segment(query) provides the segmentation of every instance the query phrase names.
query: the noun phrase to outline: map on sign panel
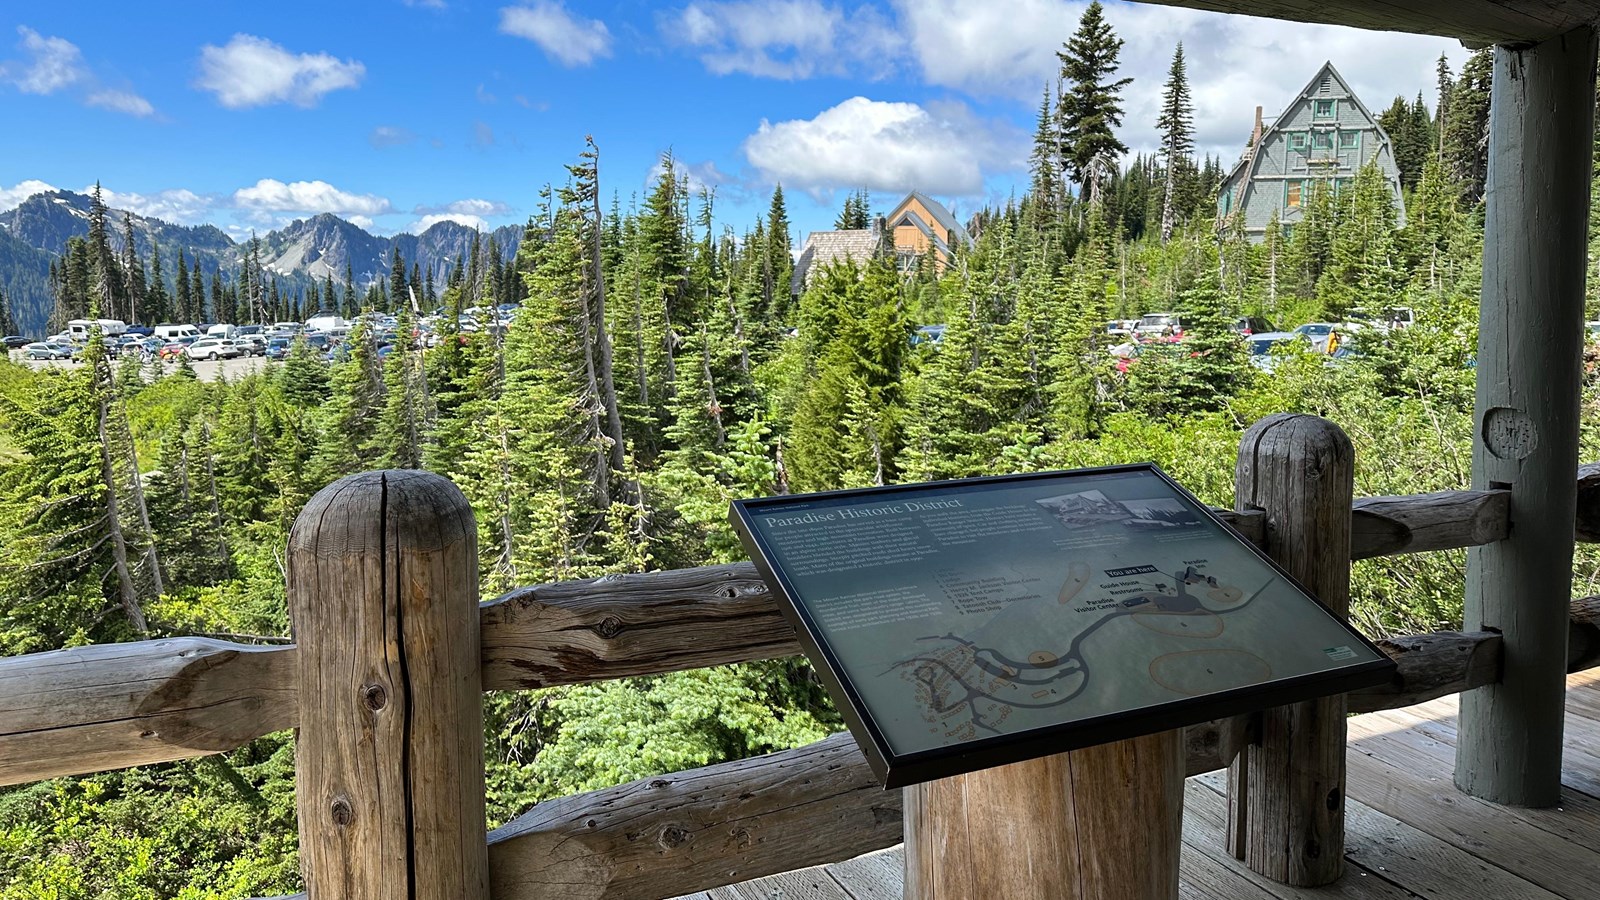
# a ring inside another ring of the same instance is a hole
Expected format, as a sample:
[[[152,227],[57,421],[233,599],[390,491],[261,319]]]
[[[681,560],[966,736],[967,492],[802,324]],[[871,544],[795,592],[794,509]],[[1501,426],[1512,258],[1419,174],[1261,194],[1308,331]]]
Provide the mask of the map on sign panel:
[[[1105,716],[1118,716],[1380,661],[1383,657],[1152,467],[1134,467],[860,494],[842,494],[757,502],[744,510],[745,529],[774,573],[846,692],[896,757]]]

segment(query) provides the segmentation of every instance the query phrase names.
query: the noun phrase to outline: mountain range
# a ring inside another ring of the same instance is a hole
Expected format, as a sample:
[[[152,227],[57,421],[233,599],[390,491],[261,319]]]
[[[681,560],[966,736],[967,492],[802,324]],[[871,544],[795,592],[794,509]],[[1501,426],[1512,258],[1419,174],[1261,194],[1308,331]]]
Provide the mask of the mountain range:
[[[399,250],[408,271],[414,262],[441,284],[457,258],[467,258],[476,230],[452,221],[440,221],[420,234],[375,235],[335,215],[326,213],[295,221],[259,237],[263,267],[278,278],[281,289],[292,292],[330,276],[341,284],[348,264],[358,287],[389,276],[393,251]],[[43,336],[53,302],[49,286],[49,264],[65,253],[69,238],[88,235],[91,197],[70,190],[35,194],[13,209],[0,213],[0,287],[24,335]],[[154,246],[159,246],[169,292],[180,249],[193,267],[197,259],[209,279],[220,270],[228,280],[236,277],[248,247],[214,225],[184,226],[118,209],[110,209],[106,220],[114,252],[123,252],[125,215],[131,220],[136,248],[148,271]],[[506,256],[515,253],[524,228],[510,224],[487,233]]]

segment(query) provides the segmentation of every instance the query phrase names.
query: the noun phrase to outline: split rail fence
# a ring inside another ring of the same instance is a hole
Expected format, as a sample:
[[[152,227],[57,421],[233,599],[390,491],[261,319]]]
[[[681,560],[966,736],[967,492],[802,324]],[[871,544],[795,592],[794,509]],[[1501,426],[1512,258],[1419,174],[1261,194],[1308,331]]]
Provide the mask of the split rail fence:
[[[290,539],[288,590],[297,643],[267,647],[191,637],[86,647],[0,659],[0,786],[226,752],[270,732],[297,727],[297,796],[303,870],[310,897],[593,898],[658,898],[850,858],[903,840],[902,793],[881,790],[848,733],[788,751],[656,777],[539,804],[485,838],[481,691],[544,688],[799,654],[795,634],[750,564],[614,576],[521,588],[479,605],[474,518],[458,490],[441,476],[389,470],[355,475],[333,484],[308,503]],[[1348,499],[1350,559],[1472,547],[1505,539],[1515,518],[1506,489]],[[1495,632],[1439,632],[1379,641],[1400,668],[1391,683],[1345,696],[1350,713],[1392,709],[1497,682],[1502,638]],[[1260,735],[1260,714],[1194,725],[1185,731],[1186,769],[1192,775],[1224,767]],[[1569,672],[1600,665],[1600,597],[1571,602],[1566,664]],[[1576,537],[1600,542],[1599,463],[1579,469]],[[1279,526],[1274,508],[1217,511],[1248,539],[1270,547]]]

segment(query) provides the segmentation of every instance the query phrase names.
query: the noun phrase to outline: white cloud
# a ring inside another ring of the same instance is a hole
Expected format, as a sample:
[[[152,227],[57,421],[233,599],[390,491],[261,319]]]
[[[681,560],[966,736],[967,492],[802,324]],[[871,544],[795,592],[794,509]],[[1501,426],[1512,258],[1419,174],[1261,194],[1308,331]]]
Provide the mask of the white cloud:
[[[371,231],[374,227],[375,223],[371,217],[363,215],[355,214],[347,217],[347,221],[364,230]]]
[[[169,189],[150,194],[116,192],[102,187],[102,198],[108,207],[129,211],[142,216],[185,225],[197,224],[206,221],[216,204],[215,198],[200,195],[186,189]],[[92,185],[82,189],[81,193],[88,194],[94,189]]]
[[[560,0],[539,0],[531,6],[509,6],[501,9],[500,32],[532,41],[554,60],[567,67],[592,64],[596,58],[611,56],[612,39],[609,29],[602,21],[579,17],[569,12]]]
[[[345,192],[321,180],[286,183],[270,178],[260,180],[253,186],[236,190],[233,195],[233,203],[242,209],[263,212],[291,212],[318,213],[327,212],[344,215],[382,215],[395,211],[390,201],[377,195]]]
[[[224,47],[206,45],[201,49],[200,72],[195,86],[215,94],[222,105],[231,109],[286,102],[303,107],[315,106],[324,95],[334,90],[355,88],[366,73],[364,65],[356,60],[341,61],[326,53],[293,53],[266,38],[237,33]]]
[[[444,213],[478,217],[492,217],[509,215],[512,210],[506,202],[474,198],[467,198],[441,205],[429,206],[418,206],[413,209],[414,213],[419,215]]]
[[[47,37],[26,26],[18,26],[17,31],[22,39],[19,45],[30,59],[9,62],[0,68],[0,75],[24,93],[47,95],[74,84],[88,80],[89,74],[78,46],[60,37]]]
[[[875,101],[858,95],[806,120],[792,120],[773,124],[763,120],[758,131],[746,139],[742,147],[748,161],[768,179],[821,196],[840,188],[865,187],[872,190],[900,192],[916,189],[935,194],[971,196],[981,194],[986,173],[1018,169],[1025,155],[1022,136],[1009,126],[977,120],[963,105],[951,103],[922,105],[912,103]]]
[[[1105,16],[1124,43],[1118,74],[1135,80],[1124,92],[1124,123],[1119,135],[1133,150],[1149,152],[1157,145],[1155,126],[1161,93],[1176,42],[1183,41],[1195,112],[1198,151],[1222,154],[1226,164],[1236,157],[1249,135],[1255,105],[1260,104],[1270,121],[1326,60],[1331,60],[1375,114],[1398,94],[1413,97],[1420,88],[1432,104],[1435,59],[1445,51],[1458,67],[1466,53],[1457,42],[1442,38],[1300,23],[1134,3],[1107,5]],[[984,4],[947,0],[893,0],[909,52],[927,83],[985,97],[1003,97],[1037,103],[1046,84],[1055,85],[1059,70],[1058,50],[1075,29],[1087,3],[1082,0],[1017,0],[1004,4]]]
[[[446,8],[446,3],[442,0],[402,0],[404,5],[415,8],[424,8],[438,10],[442,10]]]
[[[870,74],[885,74],[895,55],[897,40],[893,27],[872,7],[863,7],[846,14],[840,7],[815,0],[699,0],[660,19],[660,29],[670,41],[696,49],[705,68],[717,75],[740,73],[779,79],[801,79],[821,74],[844,74],[848,68],[866,69]]]
[[[149,117],[156,111],[149,101],[133,92],[107,89],[90,93],[85,100],[88,105],[125,113],[138,117]]]
[[[404,231],[415,234],[421,234],[440,222],[451,221],[472,228],[485,231],[491,230],[487,221],[480,216],[460,213],[439,213],[425,215],[406,227]]]
[[[381,125],[376,127],[369,133],[368,140],[373,147],[382,148],[406,145],[414,142],[417,138],[416,134],[407,129],[397,126]]]
[[[36,194],[57,191],[56,187],[40,180],[29,179],[21,181],[9,188],[0,186],[0,212],[7,211],[15,208],[28,198]]]

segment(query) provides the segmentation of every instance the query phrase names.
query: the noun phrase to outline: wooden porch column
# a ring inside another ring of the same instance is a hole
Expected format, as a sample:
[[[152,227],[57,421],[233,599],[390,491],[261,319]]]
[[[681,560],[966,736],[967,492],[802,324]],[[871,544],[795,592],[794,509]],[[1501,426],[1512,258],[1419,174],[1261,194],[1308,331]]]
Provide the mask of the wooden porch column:
[[[1491,98],[1487,198],[1473,453],[1473,487],[1511,489],[1511,531],[1506,540],[1469,550],[1464,622],[1467,631],[1494,630],[1503,633],[1504,658],[1502,682],[1462,694],[1455,782],[1462,791],[1490,801],[1523,806],[1553,806],[1559,800],[1568,608],[1572,579],[1580,374],[1597,39],[1593,27],[1582,27],[1533,46],[1496,46]]]
[[[289,540],[288,599],[297,637],[301,687],[296,782],[302,868],[309,900],[486,900],[489,896],[486,836],[476,538],[472,509],[451,481],[417,470],[361,473],[339,480],[314,496],[297,519]]]
[[[915,785],[904,788],[905,900],[972,900],[976,898],[1049,898],[1053,900],[1177,900],[1184,782],[1183,732],[1178,729]]]
[[[1246,745],[1229,767],[1227,840],[1230,852],[1253,870],[1278,881],[1301,886],[1327,885],[1343,874],[1346,764],[1346,697],[1340,694],[1262,710],[1259,742]],[[1264,509],[1267,517],[1265,551],[1338,617],[1348,616],[1354,455],[1350,439],[1336,424],[1311,415],[1275,414],[1253,424],[1242,437],[1236,470],[1236,510]]]

